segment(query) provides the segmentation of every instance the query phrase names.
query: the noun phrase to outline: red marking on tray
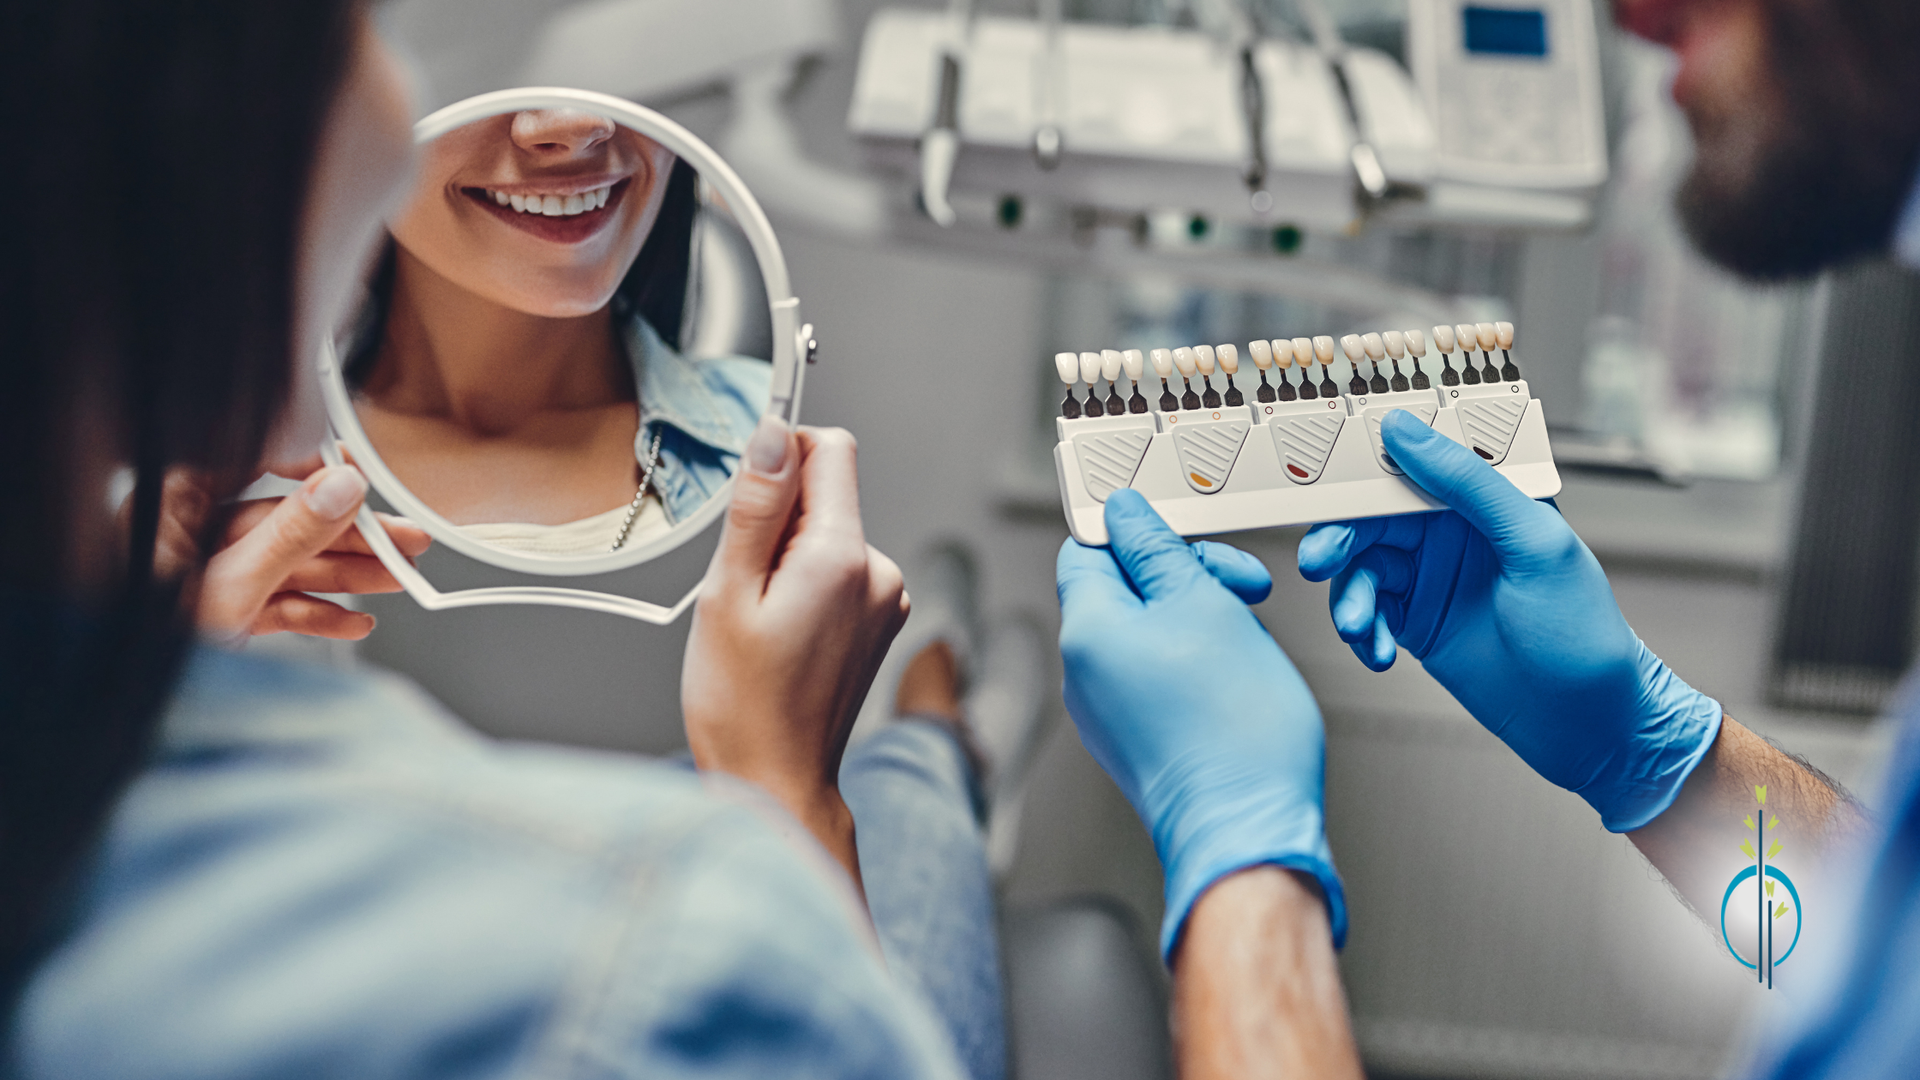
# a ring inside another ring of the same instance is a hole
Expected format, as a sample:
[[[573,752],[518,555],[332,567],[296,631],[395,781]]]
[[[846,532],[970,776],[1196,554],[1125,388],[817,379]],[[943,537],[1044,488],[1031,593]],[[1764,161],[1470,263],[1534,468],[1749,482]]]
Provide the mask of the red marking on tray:
[[[1303,479],[1307,478],[1310,474],[1296,465],[1288,464],[1287,469],[1295,475]]]

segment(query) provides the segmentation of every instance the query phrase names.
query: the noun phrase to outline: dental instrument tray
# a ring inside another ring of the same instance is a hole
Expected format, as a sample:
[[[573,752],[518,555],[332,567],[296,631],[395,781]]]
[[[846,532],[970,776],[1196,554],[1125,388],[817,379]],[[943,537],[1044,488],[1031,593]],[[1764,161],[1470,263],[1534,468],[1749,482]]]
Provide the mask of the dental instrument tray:
[[[1532,498],[1551,497],[1561,488],[1539,402],[1533,399],[1512,358],[1513,325],[1502,322],[1433,327],[1431,341],[1419,330],[1347,335],[1338,343],[1351,373],[1344,389],[1333,380],[1336,340],[1327,336],[1250,342],[1247,348],[1260,384],[1243,390],[1234,379],[1245,374],[1235,345],[1056,354],[1056,373],[1068,389],[1056,425],[1055,461],[1065,515],[1074,539],[1093,546],[1107,543],[1102,504],[1116,489],[1138,489],[1176,532],[1184,536],[1429,511],[1443,506],[1402,474],[1381,443],[1381,422],[1389,411],[1403,409],[1470,449]]]

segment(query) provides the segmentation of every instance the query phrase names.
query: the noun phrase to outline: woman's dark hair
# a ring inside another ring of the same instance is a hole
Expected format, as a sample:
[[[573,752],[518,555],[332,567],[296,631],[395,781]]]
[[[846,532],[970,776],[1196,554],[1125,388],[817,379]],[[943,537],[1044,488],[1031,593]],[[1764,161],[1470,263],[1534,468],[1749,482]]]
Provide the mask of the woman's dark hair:
[[[358,9],[352,0],[61,0],[0,8],[0,104],[22,128],[0,176],[0,204],[16,209],[0,235],[0,485],[0,831],[0,978],[19,965],[125,785],[141,766],[190,640],[191,578],[155,573],[163,479],[174,466],[204,470],[216,495],[233,492],[258,456],[288,389],[295,314],[295,266],[308,179],[328,109],[352,54]],[[88,558],[88,517],[102,513],[99,479],[114,464],[130,467],[134,483],[110,557]],[[206,522],[198,539],[203,561],[219,523]]]
[[[692,236],[698,209],[696,169],[678,158],[671,168],[661,206],[649,234],[615,292],[616,313],[634,312],[647,321],[668,345],[679,348],[690,274]],[[393,289],[396,260],[394,243],[390,238],[369,280],[367,308],[362,312],[342,372],[347,383],[362,386],[371,374],[381,340]]]

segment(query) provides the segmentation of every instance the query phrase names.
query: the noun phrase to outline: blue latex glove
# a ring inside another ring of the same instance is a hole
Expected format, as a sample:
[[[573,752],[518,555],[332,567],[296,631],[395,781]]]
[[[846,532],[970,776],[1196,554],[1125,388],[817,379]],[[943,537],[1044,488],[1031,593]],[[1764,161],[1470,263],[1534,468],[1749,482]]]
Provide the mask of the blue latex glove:
[[[1450,507],[1450,511],[1317,526],[1301,541],[1299,570],[1311,581],[1331,579],[1330,602],[1335,629],[1367,666],[1379,672],[1393,664],[1396,644],[1407,649],[1469,712],[1547,780],[1583,796],[1615,833],[1639,828],[1665,810],[1718,735],[1722,707],[1675,676],[1628,627],[1597,561],[1551,504],[1531,500],[1477,456],[1405,412],[1396,411],[1381,426],[1386,449],[1410,479]]]
[[[1266,597],[1272,580],[1258,559],[1225,545],[1202,542],[1190,546],[1170,530],[1137,491],[1121,490],[1104,504],[1110,551],[1066,541],[1058,558],[1066,703],[1087,748],[1132,804],[1150,831],[1165,872],[1166,911],[1159,944],[1169,963],[1191,907],[1209,886],[1230,872],[1269,863],[1313,874],[1325,895],[1336,946],[1345,941],[1346,917],[1342,888],[1332,864],[1323,825],[1324,733],[1316,703],[1300,675],[1247,606]]]

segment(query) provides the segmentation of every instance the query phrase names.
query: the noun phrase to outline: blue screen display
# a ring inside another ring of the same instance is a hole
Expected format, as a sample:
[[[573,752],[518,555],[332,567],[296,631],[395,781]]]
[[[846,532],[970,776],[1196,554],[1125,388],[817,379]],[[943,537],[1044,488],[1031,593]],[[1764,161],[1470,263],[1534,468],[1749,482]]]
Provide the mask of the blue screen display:
[[[1470,53],[1536,57],[1545,57],[1548,53],[1545,15],[1541,10],[1468,6],[1463,8],[1464,36],[1465,49]]]

